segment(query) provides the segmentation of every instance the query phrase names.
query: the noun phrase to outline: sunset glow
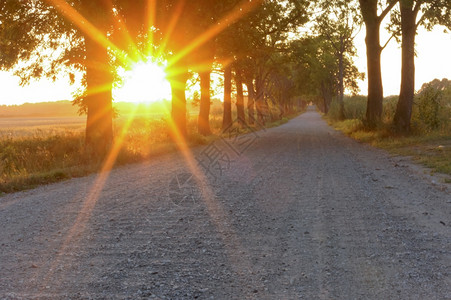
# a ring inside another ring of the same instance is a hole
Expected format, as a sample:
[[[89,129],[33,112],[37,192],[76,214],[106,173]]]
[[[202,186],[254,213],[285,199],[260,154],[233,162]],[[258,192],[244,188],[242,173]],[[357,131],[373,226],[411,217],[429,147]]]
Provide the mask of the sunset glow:
[[[114,97],[116,101],[132,102],[147,103],[170,99],[171,95],[170,85],[166,78],[166,74],[163,66],[153,62],[141,62],[134,65],[132,69],[128,71],[121,69],[118,72],[124,83],[114,91]]]

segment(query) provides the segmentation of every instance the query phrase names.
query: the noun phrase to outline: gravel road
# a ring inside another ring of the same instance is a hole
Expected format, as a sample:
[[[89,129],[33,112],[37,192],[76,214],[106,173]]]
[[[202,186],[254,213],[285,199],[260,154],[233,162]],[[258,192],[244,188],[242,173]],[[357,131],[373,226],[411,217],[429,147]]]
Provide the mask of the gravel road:
[[[0,299],[297,299],[451,299],[451,194],[446,187],[434,185],[412,170],[401,158],[391,157],[384,152],[356,142],[331,129],[311,107],[306,113],[281,126],[252,133],[237,139],[218,140],[213,144],[192,149],[191,153],[176,153],[164,155],[146,163],[118,168],[108,174],[98,174],[0,197]]]

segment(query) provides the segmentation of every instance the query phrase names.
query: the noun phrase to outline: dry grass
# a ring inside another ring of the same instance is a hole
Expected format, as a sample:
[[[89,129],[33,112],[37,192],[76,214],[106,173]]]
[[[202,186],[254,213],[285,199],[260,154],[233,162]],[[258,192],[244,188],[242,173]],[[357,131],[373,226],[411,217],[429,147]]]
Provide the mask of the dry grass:
[[[449,112],[451,112],[451,98],[442,98],[443,105],[439,107],[436,115],[426,115],[420,111],[417,102],[421,102],[417,96],[413,109],[412,122],[412,132],[408,135],[401,135],[395,132],[391,124],[394,116],[397,101],[397,97],[389,97],[384,99],[384,103],[383,123],[379,124],[378,128],[370,130],[364,126],[363,120],[366,109],[366,97],[359,96],[345,99],[345,110],[347,119],[343,121],[338,121],[333,110],[327,117],[328,122],[335,128],[341,131],[355,139],[387,150],[392,153],[411,157],[416,161],[432,169],[432,172],[438,172],[451,175],[451,121]],[[436,121],[438,126],[432,128],[423,122],[429,117]],[[433,103],[429,100],[428,104]],[[332,110],[337,108],[333,106]]]
[[[359,141],[371,144],[373,146],[385,149],[394,154],[409,156],[414,160],[432,169],[433,172],[439,172],[445,174],[451,175],[451,133],[439,130],[427,133],[417,132],[407,136],[399,135],[395,133],[391,130],[390,125],[382,125],[377,129],[373,130],[369,130],[365,128],[360,120],[353,119],[339,122],[335,121],[328,121],[332,126],[353,138]]]
[[[9,126],[4,126],[0,134],[0,194],[18,191],[34,187],[38,185],[61,181],[69,178],[83,176],[98,171],[102,165],[102,160],[86,151],[84,145],[84,121],[83,117],[75,122],[66,118],[52,118],[50,119],[26,119]],[[116,165],[120,165],[142,161],[164,153],[176,151],[177,147],[170,138],[169,127],[164,117],[154,117],[138,116],[133,119],[124,137],[120,152],[116,160]],[[197,115],[191,114],[188,123],[188,146],[206,144],[218,138],[221,133],[222,119],[221,110],[213,111],[211,119],[212,136],[206,137],[197,134]],[[122,131],[127,121],[128,116],[122,116],[115,120],[114,127],[116,134]],[[277,126],[289,119],[285,119],[266,124],[268,127]],[[245,133],[247,129],[241,129],[240,132]],[[254,130],[258,128],[249,128],[247,130]],[[3,118],[3,122],[9,123]]]

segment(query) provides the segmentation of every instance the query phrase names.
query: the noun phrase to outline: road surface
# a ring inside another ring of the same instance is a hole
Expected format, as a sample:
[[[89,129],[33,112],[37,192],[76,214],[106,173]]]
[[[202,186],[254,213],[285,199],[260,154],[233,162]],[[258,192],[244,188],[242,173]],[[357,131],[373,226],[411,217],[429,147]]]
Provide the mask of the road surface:
[[[107,174],[98,174],[0,197],[0,299],[306,299],[451,299],[451,196],[448,190],[431,184],[402,163],[384,152],[356,142],[331,129],[313,109],[309,111],[281,126],[252,133],[244,137],[219,140],[212,144],[192,149],[191,153],[174,153],[159,157],[146,163],[118,168]]]

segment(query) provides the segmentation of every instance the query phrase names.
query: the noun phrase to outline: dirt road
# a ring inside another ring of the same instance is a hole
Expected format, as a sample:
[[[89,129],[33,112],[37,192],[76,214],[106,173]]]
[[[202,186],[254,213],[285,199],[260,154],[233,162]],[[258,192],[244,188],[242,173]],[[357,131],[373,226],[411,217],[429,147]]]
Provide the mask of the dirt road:
[[[447,190],[430,184],[395,158],[345,137],[327,126],[317,113],[311,110],[279,127],[256,132],[239,139],[218,141],[214,144],[193,149],[192,155],[168,154],[148,163],[115,169],[109,176],[95,175],[5,196],[0,198],[0,299],[194,299],[451,299],[451,195]]]

